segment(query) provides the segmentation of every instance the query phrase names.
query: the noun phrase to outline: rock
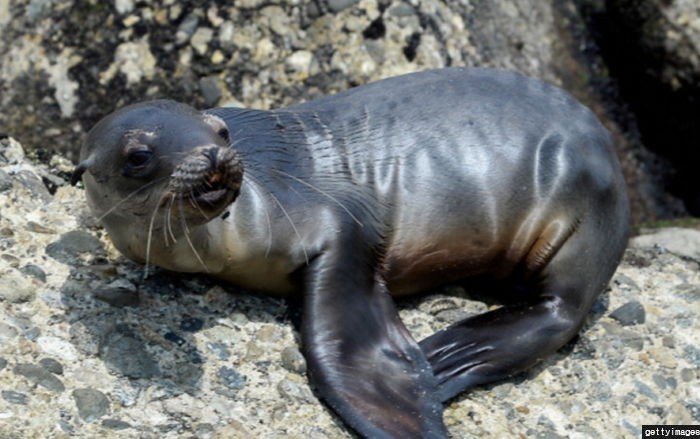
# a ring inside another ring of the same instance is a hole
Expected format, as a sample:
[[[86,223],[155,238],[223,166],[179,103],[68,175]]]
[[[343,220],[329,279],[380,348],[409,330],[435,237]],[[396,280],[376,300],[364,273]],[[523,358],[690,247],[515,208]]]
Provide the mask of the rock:
[[[664,248],[673,253],[700,261],[700,230],[670,227],[658,230],[653,233],[638,236],[631,239],[630,244],[633,247],[649,247],[658,246]]]
[[[282,352],[281,358],[283,367],[291,372],[294,372],[300,374],[304,374],[306,371],[306,362],[304,357],[301,353],[298,348],[289,346],[285,348]]]
[[[109,304],[115,307],[134,307],[139,305],[140,301],[139,294],[132,285],[127,287],[119,285],[115,286],[111,284],[98,288],[93,291],[93,297],[99,300]]]
[[[44,358],[39,361],[39,364],[46,370],[54,374],[59,375],[63,375],[63,365],[55,359],[49,358]]]
[[[63,339],[53,336],[42,336],[37,338],[36,342],[40,349],[45,353],[62,359],[67,362],[75,361],[79,356],[77,351],[71,343]]]
[[[199,27],[196,31],[192,36],[190,42],[192,46],[199,55],[204,55],[208,50],[208,46],[212,39],[214,35],[213,29],[206,27]]]
[[[358,3],[360,0],[325,0],[328,7],[332,12],[336,13],[348,8]]]
[[[246,378],[234,369],[229,367],[221,367],[217,372],[217,376],[218,376],[222,384],[231,389],[235,390],[239,390],[245,388]]]
[[[187,332],[196,332],[202,329],[204,325],[204,321],[202,319],[194,317],[184,317],[180,323],[180,329]]]
[[[21,363],[16,365],[13,369],[13,372],[18,375],[22,375],[35,384],[43,387],[52,392],[57,393],[63,392],[65,389],[64,383],[42,367],[37,365],[25,363]]]
[[[0,169],[0,192],[4,192],[7,191],[12,188],[12,177],[7,173],[4,170]]]
[[[200,78],[199,84],[202,95],[204,99],[205,104],[209,107],[213,107],[218,103],[222,96],[222,91],[220,87],[218,82],[218,78],[214,76]]]
[[[86,422],[92,422],[109,413],[110,407],[109,399],[100,391],[91,388],[75,389],[72,394],[74,400],[80,417]]]
[[[81,254],[86,253],[94,254],[103,250],[103,244],[93,236],[85,231],[75,230],[64,234],[56,241],[50,244],[46,248],[46,254],[60,261],[67,263],[75,263],[75,261]]]
[[[26,405],[27,403],[27,395],[22,393],[9,390],[3,390],[0,395],[8,402],[13,404]]]
[[[102,426],[111,430],[122,430],[133,427],[128,423],[117,419],[104,419],[101,423]]]
[[[11,137],[6,137],[4,138],[0,138],[0,165],[10,164],[11,165],[18,164],[24,161],[25,155],[24,150],[18,141]]]
[[[0,300],[12,303],[19,303],[28,302],[34,300],[36,293],[36,286],[32,281],[21,274],[18,270],[11,269],[4,272],[0,272]]]
[[[646,319],[645,311],[643,305],[637,301],[631,301],[614,310],[610,315],[610,317],[618,321],[623,326],[627,326],[639,324],[643,324]]]
[[[134,379],[143,378],[150,378],[155,376],[160,373],[157,364],[151,355],[146,350],[143,341],[130,335],[124,334],[118,331],[114,331],[106,336],[106,339],[100,347],[100,356],[109,370]]]
[[[23,267],[20,270],[23,274],[33,278],[43,283],[47,281],[46,274],[42,268],[36,265],[32,264],[28,264]]]

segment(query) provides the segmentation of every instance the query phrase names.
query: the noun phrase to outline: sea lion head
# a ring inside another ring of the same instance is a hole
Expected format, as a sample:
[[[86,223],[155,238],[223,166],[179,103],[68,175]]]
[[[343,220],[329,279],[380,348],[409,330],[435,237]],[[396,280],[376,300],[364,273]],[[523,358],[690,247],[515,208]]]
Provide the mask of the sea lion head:
[[[82,179],[90,208],[104,225],[118,249],[133,259],[144,260],[140,245],[135,241],[157,237],[168,240],[168,234],[174,240],[186,230],[205,223],[222,213],[238,197],[243,175],[243,167],[238,154],[231,146],[227,124],[219,117],[198,111],[186,105],[166,100],[159,100],[127,106],[101,119],[90,131],[80,153],[80,162],[73,173],[72,184]]]

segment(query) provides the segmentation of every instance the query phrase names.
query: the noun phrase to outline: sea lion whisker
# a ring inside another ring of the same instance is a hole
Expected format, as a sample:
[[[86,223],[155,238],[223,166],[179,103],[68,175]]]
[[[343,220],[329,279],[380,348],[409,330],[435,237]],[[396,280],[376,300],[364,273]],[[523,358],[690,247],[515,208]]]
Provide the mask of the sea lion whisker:
[[[162,177],[154,180],[143,185],[137,189],[131,192],[109,209],[103,214],[99,217],[97,219],[98,222],[102,222],[103,219],[113,212],[132,197],[141,191],[147,189],[156,184],[169,178],[169,176],[165,177]]]
[[[346,212],[360,227],[364,227],[363,223],[341,202],[336,198],[316,186],[302,180],[297,177],[285,172],[278,169],[272,168],[271,170],[277,173],[288,177],[316,191],[329,199],[334,202]]]
[[[190,235],[189,229],[186,223],[186,220],[182,206],[181,202],[179,205],[181,209],[181,214],[180,218],[182,223],[183,228],[185,231],[184,235],[188,244],[194,255],[198,261],[204,268],[205,272],[209,273],[210,271],[208,267],[203,260],[197,251],[189,235]]]
[[[146,280],[149,275],[149,267],[153,232],[156,215],[160,208],[160,203],[157,203],[150,220],[147,237],[146,249],[145,262],[144,275],[143,279]]]
[[[307,250],[303,242],[303,240],[298,230],[287,211],[276,196],[270,192],[266,194],[269,195],[278,206],[288,221],[299,241],[305,260],[307,266],[309,263],[309,258]]]
[[[213,219],[204,212],[199,204],[194,197],[194,192],[190,192],[188,195],[191,203],[202,215],[206,220],[207,221],[211,221],[209,220]]]
[[[171,218],[171,214],[174,203],[176,198],[175,194],[170,194],[170,200],[167,212],[167,220],[165,228],[166,228],[171,238],[174,246],[178,242],[174,234],[172,226]],[[166,236],[166,247],[167,245],[167,234]]]

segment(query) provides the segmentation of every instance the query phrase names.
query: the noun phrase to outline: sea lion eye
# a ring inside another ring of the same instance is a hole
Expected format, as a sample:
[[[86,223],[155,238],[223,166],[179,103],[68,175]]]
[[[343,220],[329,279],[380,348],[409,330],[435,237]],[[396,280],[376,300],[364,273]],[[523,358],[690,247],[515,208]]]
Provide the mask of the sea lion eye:
[[[148,150],[136,150],[129,153],[127,157],[127,164],[130,166],[135,168],[143,166],[149,162],[153,155],[152,151]]]
[[[152,150],[139,148],[127,152],[125,163],[121,174],[126,177],[137,178],[143,178],[147,177],[154,167],[150,165],[154,163],[154,154]]]
[[[219,136],[223,139],[228,142],[230,141],[229,135],[229,131],[227,127],[221,127],[217,132],[218,136]]]

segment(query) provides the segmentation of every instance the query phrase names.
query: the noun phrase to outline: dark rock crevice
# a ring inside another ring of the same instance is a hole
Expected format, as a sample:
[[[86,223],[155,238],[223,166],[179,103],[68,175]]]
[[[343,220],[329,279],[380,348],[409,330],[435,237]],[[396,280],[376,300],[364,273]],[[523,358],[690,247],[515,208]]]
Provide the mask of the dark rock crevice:
[[[652,151],[667,159],[673,168],[664,179],[665,188],[673,194],[682,198],[688,211],[694,215],[700,215],[700,174],[696,169],[700,161],[700,125],[697,120],[700,113],[700,72],[686,74],[681,60],[663,41],[662,24],[658,22],[664,15],[659,2],[640,0],[622,0],[607,2],[603,5],[584,0],[577,3],[599,48],[610,75],[617,82],[622,100],[628,104],[635,117],[643,144]],[[678,44],[683,44],[682,37]]]

